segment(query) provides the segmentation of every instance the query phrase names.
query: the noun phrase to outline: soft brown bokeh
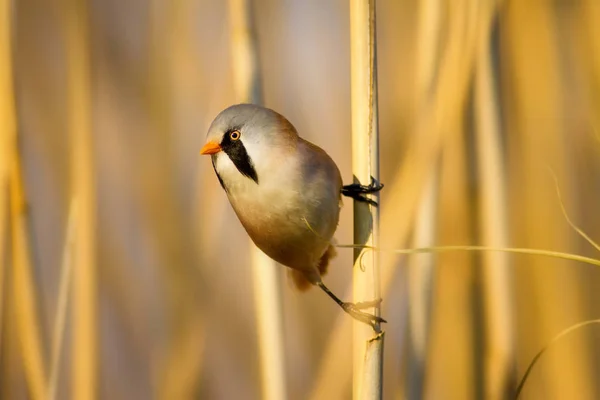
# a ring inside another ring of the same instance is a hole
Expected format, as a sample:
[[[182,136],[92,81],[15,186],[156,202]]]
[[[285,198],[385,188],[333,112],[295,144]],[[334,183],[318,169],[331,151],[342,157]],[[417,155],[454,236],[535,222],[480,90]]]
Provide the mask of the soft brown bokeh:
[[[198,154],[211,119],[235,99],[227,1],[214,0],[91,1],[0,0],[0,359],[0,399],[45,398],[46,385],[57,376],[56,399],[82,398],[91,393],[103,399],[253,399],[262,396],[249,243],[207,160]],[[482,244],[547,249],[600,257],[568,224],[561,212],[552,174],[556,176],[569,217],[592,238],[600,241],[600,55],[600,6],[597,0],[564,1],[378,0],[377,7],[381,177],[385,184],[381,208],[381,245],[384,250],[416,245]],[[384,392],[386,398],[475,399],[509,396],[535,354],[558,333],[573,324],[600,316],[600,270],[586,264],[532,255],[509,255],[501,259],[475,252],[445,253],[415,262],[383,250],[381,256],[386,330]],[[349,2],[256,0],[253,6],[265,104],[287,116],[303,136],[322,147],[336,160],[346,182],[351,182]],[[287,390],[290,399],[343,399],[351,397],[351,320],[318,290],[297,294],[280,269]],[[593,326],[571,333],[542,356],[523,391],[523,398],[588,399],[600,397],[600,328]],[[350,296],[352,250],[341,249],[325,280],[334,292]],[[73,267],[64,327],[55,330],[62,268],[70,259]],[[346,199],[336,239],[345,245],[352,241],[352,202]],[[417,268],[427,268],[430,281],[409,294],[407,283]],[[75,203],[74,246],[65,246],[68,217]],[[64,334],[59,362],[55,364],[55,332]],[[430,182],[435,186],[430,208],[422,208]],[[415,312],[424,313],[421,325],[407,322]],[[28,206],[18,204],[22,182]],[[422,240],[414,238],[416,225],[426,233]],[[410,301],[430,301],[430,307],[418,307]],[[12,140],[17,133],[18,153]]]

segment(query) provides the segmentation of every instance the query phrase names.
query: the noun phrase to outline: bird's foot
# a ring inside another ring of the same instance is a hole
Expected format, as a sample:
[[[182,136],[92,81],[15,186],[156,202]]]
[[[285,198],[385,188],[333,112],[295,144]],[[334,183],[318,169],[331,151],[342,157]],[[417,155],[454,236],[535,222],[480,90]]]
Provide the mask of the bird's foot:
[[[378,316],[362,311],[363,309],[377,306],[381,303],[381,299],[377,300],[357,303],[344,302],[342,305],[343,310],[351,316],[357,320],[367,324],[371,326],[375,330],[377,330],[379,324],[388,322],[386,320]]]
[[[362,185],[357,183],[343,186],[341,191],[342,195],[355,199],[356,201],[365,202],[374,206],[378,206],[377,202],[365,196],[365,194],[375,193],[381,190],[385,186],[378,182],[375,178],[371,177],[371,183],[368,185]]]

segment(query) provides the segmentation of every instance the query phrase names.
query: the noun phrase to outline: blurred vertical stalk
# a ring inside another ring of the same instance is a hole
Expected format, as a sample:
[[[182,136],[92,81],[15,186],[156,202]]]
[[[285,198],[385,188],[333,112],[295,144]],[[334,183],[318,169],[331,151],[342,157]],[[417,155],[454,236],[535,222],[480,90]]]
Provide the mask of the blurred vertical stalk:
[[[68,127],[71,144],[71,180],[73,195],[78,201],[78,227],[75,238],[72,302],[73,310],[72,388],[72,398],[80,400],[89,400],[97,397],[98,379],[98,350],[96,240],[96,202],[91,113],[89,45],[89,34],[87,0],[65,0],[63,5],[67,61],[67,95]]]
[[[191,36],[190,25],[194,19],[190,0],[163,1],[155,0],[148,2],[147,66],[143,71],[147,74],[142,86],[147,114],[151,123],[150,132],[143,146],[137,153],[137,160],[134,172],[139,180],[135,188],[135,203],[148,227],[149,239],[156,242],[155,250],[160,269],[161,280],[165,290],[165,315],[156,314],[151,317],[164,328],[164,346],[157,347],[153,357],[153,385],[159,399],[193,398],[197,393],[201,382],[202,356],[205,338],[201,281],[197,275],[197,264],[191,241],[188,211],[178,200],[181,188],[177,183],[178,169],[183,159],[176,146],[180,131],[178,111],[182,109],[177,102],[182,100],[179,83],[186,82],[189,88],[190,80],[182,69],[183,64],[193,69],[188,57],[190,52],[185,52]],[[161,160],[160,164],[156,162],[158,156]]]
[[[479,176],[479,233],[483,244],[501,248],[508,245],[508,225],[505,167],[503,156],[496,72],[493,63],[493,34],[494,24],[488,24],[489,29],[480,35],[479,46],[475,72],[475,87],[474,91],[476,156]],[[484,252],[481,256],[483,263],[482,273],[483,311],[485,337],[483,367],[483,386],[485,398],[500,399],[512,396],[511,387],[514,371],[514,354],[513,331],[511,276],[506,252]],[[495,19],[496,7],[494,2],[486,2],[483,8],[483,18],[491,21]]]
[[[278,279],[278,267],[276,263],[259,250],[255,245],[251,243],[251,253],[255,303],[257,315],[257,323],[263,399],[275,400],[287,398],[286,389],[284,350],[283,330],[281,306],[281,297]],[[238,102],[262,103],[261,84],[257,50],[255,40],[252,13],[252,0],[229,0],[229,16],[232,60],[236,98]]]
[[[15,314],[17,318],[17,326],[26,377],[30,396],[35,400],[44,398],[46,387],[46,376],[44,356],[45,352],[42,343],[41,326],[39,322],[39,311],[36,297],[37,289],[35,283],[27,218],[27,207],[25,198],[23,177],[21,167],[21,161],[15,145],[11,158],[10,199],[12,238],[12,259]]]
[[[193,81],[186,73],[183,66],[193,69],[194,65],[190,61],[189,41],[193,36],[191,32],[195,11],[190,0],[177,0],[171,1],[156,0],[148,2],[147,35],[145,39],[148,53],[143,71],[146,75],[141,88],[145,94],[143,103],[151,123],[150,134],[144,141],[144,146],[138,151],[134,171],[138,179],[134,192],[134,203],[140,210],[144,223],[148,224],[148,239],[154,241],[162,287],[165,291],[164,313],[152,314],[152,320],[164,329],[161,344],[153,350],[152,385],[158,399],[191,398],[197,395],[201,382],[206,319],[204,318],[202,280],[198,275],[197,261],[191,239],[189,212],[179,201],[182,187],[177,183],[186,155],[180,152],[177,143],[185,126],[178,124],[186,120],[178,112],[187,108],[179,105],[184,97],[181,84],[185,82],[188,88]]]
[[[589,33],[589,37],[591,41],[592,65],[596,84],[600,84],[600,3],[595,0],[584,0],[582,3],[582,10],[587,20],[587,28]]]
[[[582,3],[581,14],[586,22],[587,36],[589,43],[587,52],[590,58],[591,68],[590,80],[591,82],[590,87],[594,88],[591,93],[593,110],[598,110],[600,107],[600,3],[596,0],[584,0]],[[600,112],[592,112],[590,117],[593,131],[600,136]]]
[[[408,360],[406,394],[407,399],[423,399],[424,390],[426,363],[428,348],[431,313],[432,285],[434,276],[435,258],[434,254],[419,254],[411,257],[408,261],[408,301],[411,306],[408,312],[408,345],[407,354]],[[417,212],[414,231],[413,248],[428,247],[433,246],[436,238],[437,212],[439,189],[438,167],[429,178],[424,189],[420,206]]]
[[[423,397],[424,389],[424,381],[429,335],[431,300],[435,258],[432,253],[412,256],[408,261],[408,301],[411,306],[408,311],[408,331],[406,398],[411,399],[419,399]],[[419,7],[418,46],[416,50],[418,54],[417,64],[416,95],[419,108],[418,113],[425,116],[432,105],[431,96],[436,82],[442,5],[440,0],[421,0]],[[422,197],[416,217],[413,244],[414,248],[431,246],[435,243],[436,231],[436,212],[438,205],[437,200],[439,193],[439,167],[435,167],[423,188]]]
[[[46,400],[52,400],[56,399],[62,355],[63,343],[65,329],[67,318],[69,294],[71,285],[73,255],[76,219],[76,200],[71,201],[64,244],[59,284],[59,289],[53,329],[51,359],[49,378]]]
[[[11,2],[7,0],[0,0],[0,219],[0,278],[4,272],[6,258],[4,246],[7,241],[7,222],[4,218],[8,205],[8,195],[10,187],[10,200],[13,282],[15,312],[18,335],[29,394],[32,399],[43,399],[46,387],[45,354],[42,342],[33,265],[27,219],[27,210],[20,156],[18,151],[16,117],[12,77],[11,31],[12,27]],[[0,296],[4,296],[3,290]]]
[[[506,45],[502,71],[510,86],[507,90],[511,94],[503,103],[511,156],[511,178],[508,182],[514,207],[510,210],[520,229],[511,230],[523,247],[576,249],[572,230],[567,228],[558,204],[554,183],[545,167],[550,166],[561,185],[561,195],[565,204],[576,203],[583,192],[577,186],[579,175],[576,163],[572,153],[577,147],[574,132],[578,130],[567,112],[571,106],[579,112],[582,103],[575,103],[572,81],[565,74],[571,55],[565,48],[570,46],[564,39],[562,19],[566,18],[562,2],[517,2],[509,1],[502,14],[503,27],[501,44]],[[562,329],[589,316],[591,303],[583,291],[577,289],[590,278],[585,271],[554,259],[531,258],[525,261],[515,257],[513,261],[521,279],[515,282],[518,297],[536,300],[531,305],[529,301],[519,305],[515,327],[520,342],[525,344],[518,354],[521,361],[529,362],[531,357]],[[589,351],[591,337],[581,336],[579,340],[571,340],[568,347],[558,346],[544,362],[544,367],[530,377],[523,391],[524,397],[542,390],[556,398],[597,398],[596,385],[595,356]],[[524,286],[518,285],[519,281],[526,282]]]
[[[238,101],[262,104],[263,100],[261,86],[261,81],[258,58],[258,51],[256,43],[252,7],[253,0],[229,0],[229,15],[231,50],[231,54],[233,69],[235,94]]]
[[[439,61],[438,51],[440,39],[442,4],[442,0],[421,0],[419,4],[419,23],[418,28],[417,63],[416,96],[422,111],[429,104],[432,96],[437,74],[437,68]]]
[[[377,84],[375,0],[350,0],[351,99],[352,115],[352,160],[354,179],[363,184],[368,185],[372,177],[377,179],[379,174]],[[384,333],[378,328],[379,333],[374,336],[371,328],[362,322],[354,321],[353,338],[353,399],[382,399],[383,355]],[[354,252],[353,287],[353,298],[355,302],[369,301],[381,298],[379,270],[379,257],[377,252],[361,249]],[[354,243],[378,247],[379,209],[368,204],[354,201]],[[373,309],[376,315],[380,315],[380,306]]]
[[[6,266],[8,262],[6,248],[8,236],[8,189],[10,165],[10,161],[16,133],[16,114],[12,81],[11,20],[11,0],[0,0],[0,321],[3,321],[5,290],[4,279]],[[2,348],[2,327],[0,327],[0,351]]]

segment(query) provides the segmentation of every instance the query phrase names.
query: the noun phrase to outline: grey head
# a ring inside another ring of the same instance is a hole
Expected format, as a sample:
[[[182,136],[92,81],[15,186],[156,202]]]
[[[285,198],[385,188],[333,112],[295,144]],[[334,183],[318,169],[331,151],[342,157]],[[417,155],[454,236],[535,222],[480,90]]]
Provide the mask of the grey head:
[[[219,113],[211,124],[207,134],[207,143],[201,151],[202,154],[211,154],[213,166],[224,189],[227,190],[227,185],[224,179],[250,179],[260,185],[260,170],[267,170],[274,161],[294,148],[298,139],[297,131],[286,118],[271,109],[252,104],[238,104],[229,107]],[[232,170],[232,165],[238,170],[236,175]]]

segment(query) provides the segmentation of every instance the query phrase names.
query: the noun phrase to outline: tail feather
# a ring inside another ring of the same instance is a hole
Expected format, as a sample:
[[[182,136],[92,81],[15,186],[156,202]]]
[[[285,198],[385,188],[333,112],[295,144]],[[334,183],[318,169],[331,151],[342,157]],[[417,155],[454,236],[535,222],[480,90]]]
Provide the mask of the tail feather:
[[[299,270],[294,269],[290,269],[289,274],[297,289],[302,292],[307,291],[312,286],[317,283],[312,280],[303,272]],[[319,273],[320,277],[324,276],[327,272],[330,261],[332,259],[337,255],[334,245],[330,245],[322,256],[317,266]]]

